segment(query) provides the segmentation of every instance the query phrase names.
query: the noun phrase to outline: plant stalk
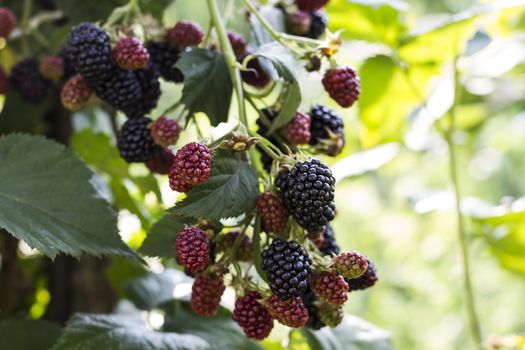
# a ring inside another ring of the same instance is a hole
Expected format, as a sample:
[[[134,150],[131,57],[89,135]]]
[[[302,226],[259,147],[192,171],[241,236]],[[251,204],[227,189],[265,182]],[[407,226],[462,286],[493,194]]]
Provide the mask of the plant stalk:
[[[461,209],[461,190],[459,180],[457,154],[453,137],[456,129],[456,107],[460,101],[459,88],[459,73],[457,67],[457,58],[454,62],[454,101],[449,113],[450,119],[450,124],[449,128],[445,134],[445,138],[449,148],[449,158],[450,178],[452,183],[454,195],[456,220],[457,222],[457,230],[460,246],[464,277],[463,283],[464,285],[465,299],[468,315],[471,334],[477,349],[483,350],[482,341],[482,336],[480,324],[476,309],[474,295],[471,278],[470,259],[469,254],[467,233],[465,227],[465,221]]]
[[[28,55],[29,53],[29,44],[28,40],[29,24],[29,20],[32,10],[33,5],[33,1],[31,0],[24,0],[22,16],[20,25],[22,33],[22,50],[24,55]]]

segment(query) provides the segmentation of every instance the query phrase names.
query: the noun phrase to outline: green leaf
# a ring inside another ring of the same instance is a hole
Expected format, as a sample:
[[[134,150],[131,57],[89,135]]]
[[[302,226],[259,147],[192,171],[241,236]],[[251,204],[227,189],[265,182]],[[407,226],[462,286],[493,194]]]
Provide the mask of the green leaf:
[[[61,330],[60,325],[44,320],[31,320],[13,319],[0,322],[0,349],[26,350],[45,349],[50,349],[60,336]]]
[[[170,214],[166,214],[151,227],[139,251],[142,255],[170,258],[175,258],[175,253],[173,247],[173,243],[176,236],[181,229],[184,228],[184,223],[181,219]]]
[[[216,219],[234,217],[250,211],[254,208],[256,200],[258,196],[258,179],[253,169],[248,163],[240,161],[238,158],[224,153],[216,153],[213,159],[211,175],[207,181],[195,187],[187,193],[187,197],[182,201],[177,203],[172,211],[175,215],[180,217]]]
[[[184,74],[184,87],[181,101],[189,108],[191,113],[202,112],[207,114],[213,127],[220,123],[227,121],[232,95],[232,84],[227,65],[224,56],[214,51],[198,48],[182,53],[176,65]]]
[[[344,30],[341,35],[343,39],[354,40],[359,39],[374,42],[380,42],[395,47],[401,37],[405,34],[407,30],[405,14],[409,7],[406,2],[399,0],[332,0],[326,8],[330,19],[329,23],[329,27],[332,32],[340,30]]]
[[[84,252],[98,256],[107,254],[135,256],[133,252],[122,242],[118,234],[115,214],[104,200],[98,197],[90,181],[93,174],[73,153],[61,145],[41,137],[16,134],[0,138],[0,177],[0,225],[16,237],[25,241],[30,246],[37,249],[47,256],[55,257],[60,251],[78,257]]]
[[[297,63],[291,51],[279,43],[273,42],[260,47],[254,54],[258,58],[269,61],[273,66],[280,77],[284,79],[288,83],[285,87],[286,91],[282,97],[283,103],[281,109],[269,128],[269,132],[272,132],[287,124],[295,115],[301,101],[301,91],[297,79],[296,70]]]
[[[102,349],[125,350],[154,350],[159,349],[182,350],[191,350],[210,349],[210,345],[205,340],[193,335],[185,335],[174,333],[160,332],[152,331],[139,316],[129,314],[123,315],[105,315],[83,314],[75,314],[68,322],[64,332],[52,350],[98,350]]]
[[[307,340],[311,350],[393,350],[394,348],[390,340],[390,334],[384,330],[377,327],[357,317],[346,315],[340,325],[335,328],[325,327],[317,332],[304,327],[301,331],[303,335]]]
[[[168,269],[163,272],[158,274],[151,273],[143,277],[138,278],[129,282],[124,285],[125,296],[132,301],[139,309],[146,310],[150,310],[166,302],[174,299],[173,292],[177,283],[191,283],[192,279],[181,272],[173,269]]]
[[[212,350],[229,350],[233,349],[240,350],[257,350],[262,348],[259,344],[248,339],[236,323],[231,318],[231,313],[222,307],[215,317],[204,318],[197,315],[190,309],[189,303],[184,302],[180,302],[174,313],[173,308],[167,310],[163,329],[166,331],[172,331],[183,334],[191,334],[207,340],[210,345]]]
[[[286,32],[285,20],[285,16],[283,11],[271,5],[260,7],[259,11],[262,16],[272,25],[272,28],[278,32]],[[251,27],[252,31],[252,41],[255,46],[260,46],[264,44],[270,43],[274,41],[273,37],[255,16],[250,16]]]

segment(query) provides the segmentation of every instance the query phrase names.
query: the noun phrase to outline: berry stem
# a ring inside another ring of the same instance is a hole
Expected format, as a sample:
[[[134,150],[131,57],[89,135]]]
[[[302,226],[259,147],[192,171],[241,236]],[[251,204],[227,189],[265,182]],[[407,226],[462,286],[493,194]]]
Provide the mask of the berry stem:
[[[466,304],[472,336],[477,349],[483,350],[481,328],[476,309],[472,284],[470,273],[471,273],[467,233],[465,227],[465,221],[461,209],[461,191],[459,182],[457,154],[454,139],[453,141],[456,125],[456,107],[459,103],[460,97],[459,75],[456,58],[454,62],[454,100],[449,113],[450,125],[444,134],[449,150],[449,157],[450,177],[454,193],[456,221],[457,221],[457,230],[461,251],[464,276],[464,285]]]
[[[220,15],[217,0],[207,0],[210,16],[216,29],[225,57],[234,87],[236,94],[238,106],[239,119],[247,131],[248,125],[244,101],[244,94],[240,71],[238,67],[236,58],[232,47],[228,38],[227,31]]]
[[[31,0],[24,0],[23,7],[23,9],[21,21],[21,25],[20,25],[22,33],[22,51],[24,55],[28,55],[29,53],[28,33],[29,29],[29,18],[31,14],[33,5],[33,1]]]

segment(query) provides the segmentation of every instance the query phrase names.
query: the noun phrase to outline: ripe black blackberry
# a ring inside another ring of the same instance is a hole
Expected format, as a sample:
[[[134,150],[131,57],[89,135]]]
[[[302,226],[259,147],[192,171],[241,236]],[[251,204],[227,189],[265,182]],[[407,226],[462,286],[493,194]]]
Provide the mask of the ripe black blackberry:
[[[335,255],[339,254],[340,250],[340,248],[336,241],[334,233],[332,228],[330,224],[327,224],[326,228],[323,233],[323,242],[319,249],[324,255],[329,255],[329,256],[333,254]]]
[[[162,78],[166,80],[178,83],[183,81],[184,77],[181,71],[174,66],[179,59],[180,51],[176,46],[173,46],[165,42],[155,42],[151,41],[145,44],[150,55],[150,61],[157,67]]]
[[[281,172],[277,178],[276,183],[281,192],[286,207],[301,227],[305,229],[310,233],[317,233],[322,231],[329,221],[333,220],[335,215],[335,205],[334,201],[335,183],[335,179],[327,166],[316,159],[310,159],[310,160],[298,163],[289,171]]]
[[[310,38],[316,39],[322,36],[326,30],[327,24],[327,16],[325,12],[321,10],[315,11],[309,13],[311,20],[310,28],[306,36]]]
[[[143,116],[139,114],[141,110],[140,106],[142,98],[142,90],[139,81],[133,71],[124,70],[116,66],[110,75],[103,79],[98,79],[94,85],[94,90],[97,96],[111,105],[116,109],[122,110],[122,111],[131,117]]]
[[[155,144],[151,136],[148,126],[152,121],[151,119],[143,117],[142,118],[130,119],[125,122],[118,135],[117,144],[120,154],[128,163],[137,162],[146,162],[162,152],[162,147]]]
[[[299,296],[308,290],[308,279],[310,272],[311,259],[302,249],[298,243],[294,241],[286,242],[279,239],[274,239],[270,246],[265,249],[262,253],[262,269],[267,273],[268,282],[273,293],[281,299],[287,299]]]
[[[375,285],[378,280],[378,274],[374,264],[370,259],[367,259],[368,267],[366,272],[361,276],[355,279],[344,279],[348,284],[350,288],[350,292],[357,290],[363,290],[371,287]]]
[[[308,312],[308,321],[306,326],[315,330],[319,330],[327,325],[321,321],[320,317],[318,304],[320,302],[314,292],[309,288],[306,293],[304,293],[301,297],[306,308]]]
[[[67,52],[68,57],[73,64],[76,71],[81,74],[89,80],[94,82],[105,78],[110,74],[115,67],[112,56],[112,50],[107,32],[102,29],[94,23],[86,22],[73,27],[68,37]]]
[[[157,106],[158,100],[161,94],[158,69],[150,63],[144,67],[133,72],[141,88],[141,98],[135,101],[131,107],[127,108],[126,114],[131,118],[144,116]]]
[[[329,155],[334,156],[340,153],[345,145],[344,124],[343,119],[333,110],[323,105],[317,104],[310,110],[309,114],[311,118],[311,124],[310,131],[311,135],[310,144],[314,146],[321,144],[323,152]]]
[[[39,70],[39,62],[34,58],[27,58],[18,62],[12,69],[9,84],[15,90],[25,99],[34,104],[39,104],[47,97],[51,87],[51,82],[42,76]]]

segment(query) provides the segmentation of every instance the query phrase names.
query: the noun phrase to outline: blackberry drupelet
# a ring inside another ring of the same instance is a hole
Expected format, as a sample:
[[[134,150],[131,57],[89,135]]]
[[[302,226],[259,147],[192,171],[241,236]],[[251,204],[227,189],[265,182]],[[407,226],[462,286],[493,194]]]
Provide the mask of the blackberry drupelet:
[[[248,235],[244,234],[240,239],[240,242],[235,253],[234,259],[238,261],[242,261],[247,262],[253,260],[252,246],[252,242]],[[222,253],[227,254],[231,251],[234,246],[235,242],[241,233],[240,231],[236,230],[226,233],[218,235],[217,240],[217,250]]]
[[[142,114],[138,115],[137,104],[141,105],[142,91],[139,81],[133,72],[116,67],[106,78],[97,80],[93,87],[97,96],[115,108],[120,110],[130,117],[144,116]],[[138,109],[140,110],[140,105]]]
[[[355,279],[346,279],[351,291],[359,290],[363,290],[371,287],[375,285],[379,278],[377,271],[374,264],[367,258],[368,267],[366,272],[361,276]]]
[[[334,201],[335,183],[335,179],[328,167],[315,158],[310,160],[298,163],[289,171],[285,171],[280,173],[277,178],[276,183],[279,188],[286,207],[301,227],[305,229],[310,233],[314,234],[322,231],[329,221],[333,220],[335,215],[335,205]]]
[[[323,35],[326,29],[327,25],[327,16],[325,12],[321,10],[315,11],[308,13],[310,14],[311,22],[309,30],[306,36],[313,39],[317,39]]]
[[[262,253],[262,269],[266,272],[269,285],[273,293],[281,299],[287,299],[299,296],[308,290],[308,279],[312,262],[310,258],[302,249],[298,243],[294,241],[286,242],[279,239],[274,239],[272,243]]]
[[[175,65],[179,59],[180,51],[176,46],[173,46],[165,42],[148,42],[146,46],[150,56],[150,61],[157,67],[161,77],[168,81],[179,83],[183,81],[184,77],[181,71],[175,67]]]
[[[162,152],[162,147],[155,144],[151,136],[148,126],[151,122],[151,119],[143,117],[142,118],[130,119],[124,123],[118,135],[117,144],[120,154],[128,163],[137,162],[146,162],[158,155]]]
[[[340,250],[340,248],[336,241],[334,232],[330,224],[327,224],[322,236],[323,240],[322,244],[319,249],[324,255],[335,255],[339,254]]]
[[[38,104],[44,101],[48,94],[51,88],[51,82],[42,76],[39,70],[39,62],[34,58],[27,58],[18,62],[12,69],[10,79],[10,86],[20,94],[26,100],[34,104]]]
[[[75,26],[72,28],[68,38],[67,53],[69,59],[72,63],[76,71],[92,82],[96,82],[106,78],[112,71],[115,67],[113,61],[111,48],[108,34],[102,29],[94,23],[86,22]]]

